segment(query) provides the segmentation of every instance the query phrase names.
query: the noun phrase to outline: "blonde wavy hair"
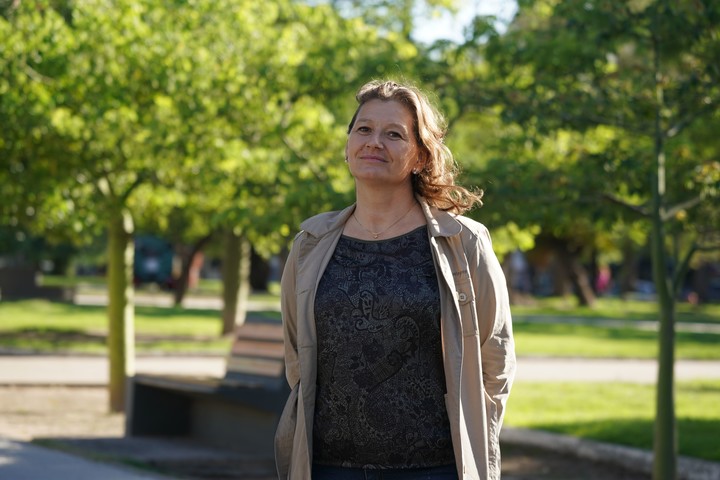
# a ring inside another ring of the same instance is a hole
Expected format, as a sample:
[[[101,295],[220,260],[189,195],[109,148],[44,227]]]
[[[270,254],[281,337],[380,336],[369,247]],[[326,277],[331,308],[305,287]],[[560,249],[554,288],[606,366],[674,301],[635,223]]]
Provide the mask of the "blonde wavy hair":
[[[398,101],[407,107],[413,116],[416,141],[425,160],[423,169],[416,174],[412,174],[412,184],[414,193],[424,197],[429,204],[441,210],[459,214],[465,213],[476,205],[481,205],[483,192],[479,190],[474,192],[454,183],[459,170],[450,150],[444,143],[446,132],[446,125],[444,117],[431,103],[426,95],[416,87],[408,84],[402,85],[392,81],[376,81],[365,83],[356,94],[356,99],[359,104],[348,127],[348,134],[351,132],[359,111],[366,102],[376,99],[384,101]]]

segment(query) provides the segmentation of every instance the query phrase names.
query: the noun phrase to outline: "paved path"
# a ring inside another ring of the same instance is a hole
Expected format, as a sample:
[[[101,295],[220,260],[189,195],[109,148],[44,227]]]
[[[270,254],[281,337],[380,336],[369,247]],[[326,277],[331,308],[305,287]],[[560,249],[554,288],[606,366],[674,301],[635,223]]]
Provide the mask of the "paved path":
[[[103,356],[4,355],[0,355],[0,384],[37,385],[106,385],[108,381],[108,359]],[[519,359],[516,381],[573,381],[604,382],[611,381],[645,383],[656,382],[657,365],[655,360],[590,359],[571,358],[567,359],[529,357]],[[136,359],[136,372],[143,373],[189,375],[221,377],[225,371],[225,358],[220,356],[143,356]],[[676,362],[676,379],[681,380],[704,379],[720,379],[720,361],[697,361],[681,360]]]
[[[38,480],[51,478],[57,480],[137,480],[166,479],[167,477],[136,471],[129,468],[95,462],[73,455],[37,446],[29,443],[12,441],[4,438],[0,438],[0,478],[11,480]]]
[[[518,369],[515,381],[553,381],[606,382],[610,381],[638,383],[655,383],[657,379],[657,360],[624,359],[550,358],[529,357],[518,359]],[[676,380],[714,379],[720,379],[720,361],[677,360],[675,364],[675,372]]]
[[[107,385],[109,377],[109,359],[104,356],[64,356],[42,355],[0,355],[0,384],[35,385]],[[210,357],[178,356],[149,356],[136,358],[136,372],[143,373],[169,374],[220,377],[225,374],[225,358],[220,356]]]
[[[548,315],[514,315],[512,320],[516,323],[570,324],[599,326],[609,328],[629,328],[647,331],[659,331],[659,321],[637,320],[627,320],[600,318],[584,317],[572,317]],[[680,332],[714,334],[720,334],[720,324],[716,323],[682,322],[675,322],[675,331]]]

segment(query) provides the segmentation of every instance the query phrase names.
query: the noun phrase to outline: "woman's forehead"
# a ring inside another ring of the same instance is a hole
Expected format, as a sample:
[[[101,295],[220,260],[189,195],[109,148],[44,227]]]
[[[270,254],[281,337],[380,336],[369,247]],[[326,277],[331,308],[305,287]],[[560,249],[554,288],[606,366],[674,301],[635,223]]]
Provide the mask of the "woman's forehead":
[[[356,121],[383,121],[393,123],[399,123],[405,125],[411,125],[415,122],[413,116],[407,105],[395,100],[388,100],[372,99],[360,106]]]

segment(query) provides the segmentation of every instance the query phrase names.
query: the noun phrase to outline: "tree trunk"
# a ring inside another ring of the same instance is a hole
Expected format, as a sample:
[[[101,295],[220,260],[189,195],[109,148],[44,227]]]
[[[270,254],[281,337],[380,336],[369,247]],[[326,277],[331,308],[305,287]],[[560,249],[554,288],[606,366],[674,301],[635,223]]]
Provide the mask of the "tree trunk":
[[[247,310],[247,303],[250,291],[249,280],[251,252],[251,245],[244,236],[230,232],[226,235],[225,252],[222,271],[223,288],[222,335],[233,334],[235,327],[244,324]]]
[[[561,266],[571,283],[580,305],[587,306],[592,306],[596,299],[587,271],[578,258],[578,253],[570,248],[567,242],[561,239],[556,239],[555,246],[556,254]]]
[[[637,274],[637,248],[629,238],[627,238],[623,241],[622,248],[622,254],[623,258],[618,277],[618,284],[620,295],[623,299],[627,299],[629,294],[633,291],[638,275]]]
[[[190,273],[196,255],[202,250],[212,237],[212,233],[210,233],[193,244],[188,254],[182,256],[182,260],[181,274],[178,280],[174,293],[174,302],[175,306],[180,306],[187,292],[189,283]]]
[[[255,251],[255,249],[251,249],[250,276],[250,286],[252,291],[260,291],[264,292],[268,291],[270,268],[269,262]]]
[[[674,348],[675,338],[674,323],[675,309],[674,300],[666,269],[666,254],[663,238],[663,226],[661,220],[657,214],[653,219],[652,252],[653,273],[660,313],[658,371],[656,394],[656,411],[654,441],[654,457],[653,480],[676,480],[677,462],[677,441],[674,394]]]
[[[660,76],[656,75],[656,94],[657,100],[655,126],[655,174],[653,180],[651,254],[654,281],[660,317],[658,365],[658,374],[656,392],[656,410],[654,440],[653,480],[677,480],[677,440],[674,393],[674,345],[675,341],[674,322],[675,310],[674,287],[667,271],[667,251],[665,246],[664,213],[666,180],[665,173],[664,135],[661,120],[661,113],[664,102]],[[655,71],[660,72],[658,39],[654,37],[655,47]]]
[[[109,323],[108,333],[109,375],[109,404],[111,412],[123,412],[125,408],[125,393],[126,377],[134,374],[134,293],[133,278],[134,244],[132,237],[133,223],[130,213],[123,209],[118,209],[111,213],[108,231],[108,268],[107,272],[108,304],[107,310]]]

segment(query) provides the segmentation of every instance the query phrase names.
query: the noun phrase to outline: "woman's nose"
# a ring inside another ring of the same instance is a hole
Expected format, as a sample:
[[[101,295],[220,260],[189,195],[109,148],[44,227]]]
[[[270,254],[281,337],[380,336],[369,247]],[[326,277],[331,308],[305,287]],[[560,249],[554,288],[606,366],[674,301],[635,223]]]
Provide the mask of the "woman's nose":
[[[375,133],[373,133],[368,137],[367,142],[367,146],[375,148],[383,148],[383,146],[380,135]]]

